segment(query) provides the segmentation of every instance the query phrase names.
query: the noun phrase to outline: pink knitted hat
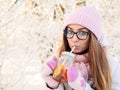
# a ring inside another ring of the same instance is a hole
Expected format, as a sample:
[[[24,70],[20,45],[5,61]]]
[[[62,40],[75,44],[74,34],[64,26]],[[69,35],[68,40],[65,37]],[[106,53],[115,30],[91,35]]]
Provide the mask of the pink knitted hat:
[[[64,27],[68,26],[70,24],[79,24],[87,28],[92,32],[93,32],[96,37],[97,37],[98,41],[100,41],[102,37],[101,24],[101,18],[99,14],[96,9],[96,8],[88,6],[82,6],[84,7],[80,7],[73,10],[67,17],[64,23]]]

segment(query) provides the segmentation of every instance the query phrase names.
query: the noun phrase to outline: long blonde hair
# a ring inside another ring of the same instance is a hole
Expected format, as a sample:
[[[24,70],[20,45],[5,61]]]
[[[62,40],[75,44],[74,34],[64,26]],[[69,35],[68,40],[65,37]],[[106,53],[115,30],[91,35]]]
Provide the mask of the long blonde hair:
[[[103,48],[100,44],[92,32],[90,35],[89,49],[88,54],[88,56],[90,64],[91,73],[92,73],[93,80],[96,90],[110,90],[112,81],[110,68],[109,65],[107,57],[105,52]],[[63,35],[63,39],[62,44],[59,50],[58,55],[59,57],[63,51],[70,51],[70,48],[66,37],[64,36],[66,35]]]

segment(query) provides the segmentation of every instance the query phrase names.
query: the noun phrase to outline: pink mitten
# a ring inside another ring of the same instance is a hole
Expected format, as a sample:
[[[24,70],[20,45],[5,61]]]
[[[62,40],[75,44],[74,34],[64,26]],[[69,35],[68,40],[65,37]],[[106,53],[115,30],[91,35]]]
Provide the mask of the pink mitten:
[[[76,65],[70,67],[67,72],[68,84],[69,82],[70,87],[76,90],[83,90],[86,86],[86,79],[88,78],[88,74],[87,69],[85,65],[86,64],[81,63],[81,64],[76,63],[78,64],[74,64]]]
[[[53,88],[57,88],[59,84],[59,82],[58,82],[55,80],[54,80],[52,76],[53,74],[54,69],[57,67],[57,59],[58,58],[54,57],[52,59],[47,61],[47,62],[43,64],[41,74],[41,76],[46,83],[47,83],[49,87]]]

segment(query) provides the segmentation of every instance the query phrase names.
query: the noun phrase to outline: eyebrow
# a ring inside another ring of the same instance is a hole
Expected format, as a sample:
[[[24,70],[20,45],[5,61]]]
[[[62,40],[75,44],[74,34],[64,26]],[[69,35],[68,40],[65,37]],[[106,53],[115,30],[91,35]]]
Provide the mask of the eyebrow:
[[[79,31],[84,28],[85,29],[87,28],[83,27],[81,28],[76,29],[79,30]],[[70,28],[72,30],[74,29],[68,26],[67,28]]]
[[[68,26],[67,28],[69,28],[73,30],[72,28]]]

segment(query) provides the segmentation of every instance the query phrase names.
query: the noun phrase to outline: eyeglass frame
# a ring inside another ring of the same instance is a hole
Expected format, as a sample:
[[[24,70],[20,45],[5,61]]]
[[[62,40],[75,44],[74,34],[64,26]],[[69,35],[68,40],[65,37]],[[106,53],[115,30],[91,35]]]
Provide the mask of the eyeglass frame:
[[[80,40],[86,40],[89,34],[90,34],[90,30],[85,27],[84,27],[78,30],[80,30],[85,29],[89,31],[84,31],[74,32],[70,30],[68,31],[71,31],[73,33],[72,37],[67,37],[67,33],[68,29],[67,28],[69,27],[67,27],[62,31],[64,31],[64,35],[68,38],[70,39],[73,38],[74,34],[76,34],[77,38]],[[84,39],[79,38],[77,34],[78,33],[80,32],[86,32],[87,34],[86,38]]]

